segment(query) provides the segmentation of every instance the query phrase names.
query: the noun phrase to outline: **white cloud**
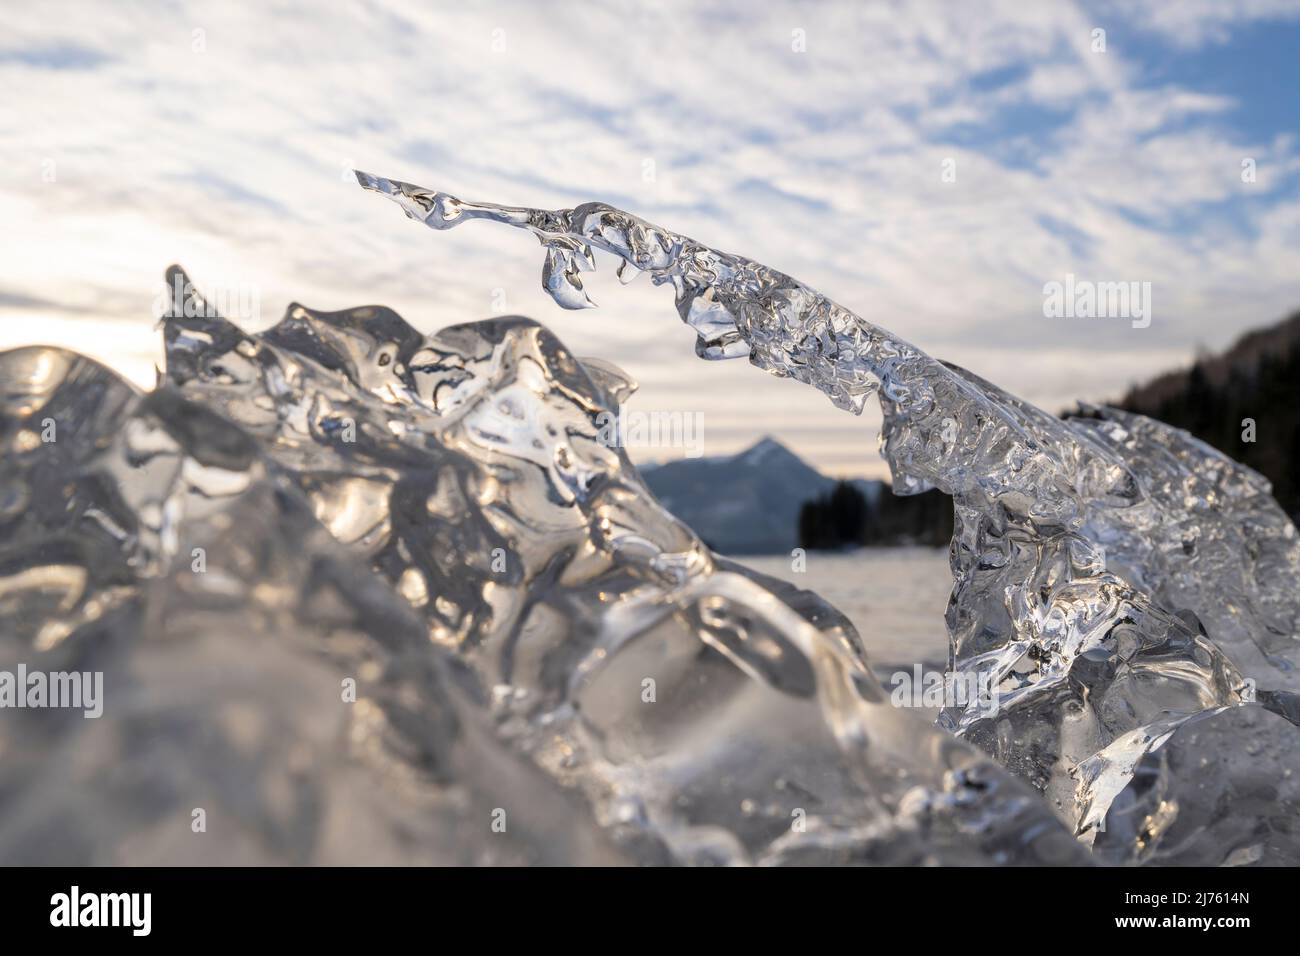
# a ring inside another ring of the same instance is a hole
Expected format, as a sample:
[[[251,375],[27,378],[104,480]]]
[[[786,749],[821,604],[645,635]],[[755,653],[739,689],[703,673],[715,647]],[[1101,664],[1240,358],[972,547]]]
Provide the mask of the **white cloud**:
[[[1300,167],[1296,144],[1282,135],[1258,142],[1232,133],[1233,100],[1168,84],[1145,86],[1138,56],[1154,35],[1187,46],[1217,41],[1239,21],[1278,14],[1274,4],[1179,4],[1176,15],[1072,4],[714,4],[664,9],[628,1],[555,10],[549,5],[491,3],[420,8],[377,2],[295,8],[178,3],[154,9],[83,4],[11,13],[1,45],[0,214],[21,237],[0,261],[0,347],[45,339],[79,346],[149,382],[158,346],[148,308],[164,266],[178,260],[195,274],[258,286],[265,325],[292,299],[326,309],[382,301],[424,330],[488,315],[499,288],[510,310],[544,320],[580,354],[604,355],[642,380],[641,408],[706,409],[707,453],[731,451],[769,431],[828,468],[879,472],[872,417],[854,420],[808,389],[765,377],[741,363],[700,364],[663,288],[619,286],[608,272],[589,281],[600,312],[560,313],[539,290],[540,252],[529,237],[473,225],[444,236],[423,231],[343,178],[351,165],[478,199],[547,207],[600,198],[795,275],[871,320],[1050,408],[1109,396],[1204,344],[1218,345],[1300,302],[1298,212],[1279,192]],[[1041,285],[1065,274],[1153,282],[1157,317],[1150,328],[1044,325]],[[1016,128],[1029,106],[1059,112],[1059,123]],[[1260,180],[1247,190],[1238,179],[1241,156],[1259,157]],[[1239,198],[1246,231],[1214,212]],[[1091,52],[1091,30],[1107,28],[1108,52]],[[957,183],[940,181],[945,158],[957,161]],[[793,30],[804,30],[806,53],[792,50]],[[1189,215],[1196,229],[1166,228]]]
[[[1127,4],[1110,3],[1115,10],[1121,10],[1138,25],[1162,36],[1186,48],[1197,48],[1209,43],[1222,43],[1230,37],[1232,26],[1246,21],[1289,18],[1300,18],[1300,4],[1293,0],[1180,0],[1176,3]]]

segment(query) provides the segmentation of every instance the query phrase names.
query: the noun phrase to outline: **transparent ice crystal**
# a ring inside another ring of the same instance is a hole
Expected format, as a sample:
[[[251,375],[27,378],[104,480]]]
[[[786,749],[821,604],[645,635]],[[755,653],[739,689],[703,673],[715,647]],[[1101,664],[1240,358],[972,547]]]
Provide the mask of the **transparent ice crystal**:
[[[1300,540],[1263,477],[1175,428],[1117,409],[1088,407],[1063,421],[953,365],[939,361],[773,268],[714,249],[599,202],[553,211],[466,202],[444,193],[357,172],[358,183],[397,202],[408,216],[440,231],[474,218],[503,223],[533,232],[546,250],[543,285],[563,308],[589,307],[579,273],[594,267],[594,249],[619,257],[621,277],[648,271],[653,282],[672,285],[679,316],[697,332],[696,353],[707,360],[746,356],[760,369],[812,385],[843,409],[859,414],[874,391],[884,412],[881,446],[898,494],[938,489],[953,497],[956,525],[950,553],[954,586],[947,616],[953,671],[989,680],[996,700],[945,710],[939,725],[978,746],[1044,795],[1057,816],[1090,845],[1104,832],[1107,859],[1120,862],[1294,862],[1300,856],[1292,824],[1299,809],[1290,785],[1297,757],[1297,642],[1300,638]],[[1239,797],[1263,785],[1276,799],[1267,809]],[[1217,768],[1213,785],[1178,765],[1179,760]],[[1227,759],[1230,747],[1254,754],[1254,759]]]
[[[0,862],[81,863],[1298,863],[1296,640],[1300,615],[1300,544],[1262,477],[1164,424],[1102,407],[1062,421],[914,348],[778,271],[713,249],[600,203],[552,212],[463,202],[448,195],[359,173],[358,180],[436,230],[479,218],[529,229],[545,247],[544,287],[566,309],[592,305],[580,281],[600,249],[620,257],[620,276],[670,284],[704,359],[738,358],[822,389],[838,407],[858,414],[874,392],[885,413],[881,444],[899,494],[939,488],[955,501],[950,669],[990,680],[995,699],[944,711],[936,727],[889,702],[849,621],[819,598],[715,555],[654,499],[621,449],[602,441],[602,424],[636,386],[612,364],[576,357],[542,325],[518,316],[462,324],[426,337],[382,306],[322,314],[294,303],[276,327],[251,335],[215,313],[175,267],[166,277],[176,296],[163,323],[167,367],[147,394],[85,356],[38,346],[0,354],[0,670],[103,671],[104,716],[51,708],[0,711]]]
[[[454,326],[427,338],[381,306],[323,314],[292,304],[278,326],[252,336],[215,314],[176,269],[167,278],[177,297],[164,321],[166,371],[146,395],[93,361],[56,348],[1,352],[0,607],[6,622],[0,667],[105,672],[103,717],[51,709],[6,712],[0,724],[0,859],[6,862],[869,863],[1053,863],[1086,861],[1086,853],[1029,788],[972,746],[893,705],[868,670],[853,626],[822,601],[715,556],[654,500],[622,451],[601,442],[601,422],[633,386],[613,365],[577,359],[542,325],[516,316]],[[57,441],[40,440],[45,422],[57,423]],[[207,830],[195,834],[191,818],[202,809]]]

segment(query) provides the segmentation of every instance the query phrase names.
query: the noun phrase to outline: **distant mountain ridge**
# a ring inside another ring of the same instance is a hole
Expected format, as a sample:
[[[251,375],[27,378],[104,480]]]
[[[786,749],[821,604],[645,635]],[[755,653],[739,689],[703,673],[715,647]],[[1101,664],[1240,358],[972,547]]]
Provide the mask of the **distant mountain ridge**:
[[[1182,429],[1264,475],[1272,483],[1275,498],[1294,520],[1300,513],[1300,311],[1273,325],[1249,332],[1220,354],[1199,357],[1191,367],[1164,373],[1145,384],[1133,387],[1118,404],[1121,408],[1142,413]]]
[[[638,467],[649,488],[668,510],[689,525],[711,548],[724,554],[764,554],[787,553],[798,545],[799,510],[806,501],[831,492],[837,479],[825,476],[773,438],[767,436],[749,448],[735,455],[685,459]],[[881,481],[854,479],[850,482],[870,500],[878,500],[885,486]]]
[[[1124,407],[1147,414],[1143,409],[1152,409],[1186,392],[1193,374],[1198,367],[1208,384],[1218,387],[1226,386],[1234,376],[1254,377],[1263,362],[1283,357],[1300,346],[1300,310],[1274,325],[1244,333],[1223,353],[1199,357],[1191,367],[1162,373],[1144,384],[1132,387],[1120,404]]]

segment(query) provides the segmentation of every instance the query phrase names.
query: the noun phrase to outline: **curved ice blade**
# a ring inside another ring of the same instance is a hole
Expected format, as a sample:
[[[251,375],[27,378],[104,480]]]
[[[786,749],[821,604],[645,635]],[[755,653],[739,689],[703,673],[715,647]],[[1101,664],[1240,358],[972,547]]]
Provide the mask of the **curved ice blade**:
[[[579,242],[606,251],[674,288],[677,312],[698,331],[696,354],[708,359],[748,355],[754,366],[813,385],[846,410],[860,412],[869,393],[878,392],[884,416],[881,444],[899,494],[937,488],[952,496],[956,518],[952,549],[954,589],[948,615],[953,667],[959,675],[991,685],[992,701],[947,709],[941,724],[978,744],[1044,793],[1062,818],[1078,829],[1083,805],[1094,818],[1106,793],[1119,793],[1134,770],[1126,761],[1088,762],[1120,740],[1146,737],[1222,707],[1249,704],[1255,693],[1300,691],[1300,538],[1259,475],[1161,423],[1108,408],[1061,420],[954,366],[941,362],[773,268],[715,249],[603,204],[589,203],[567,210],[544,211],[470,203],[476,216],[531,230],[549,249]],[[434,195],[443,206],[458,207],[459,199],[376,178],[382,190],[403,197]],[[1079,775],[1079,767],[1103,765],[1106,769]],[[442,218],[438,229],[461,221]]]

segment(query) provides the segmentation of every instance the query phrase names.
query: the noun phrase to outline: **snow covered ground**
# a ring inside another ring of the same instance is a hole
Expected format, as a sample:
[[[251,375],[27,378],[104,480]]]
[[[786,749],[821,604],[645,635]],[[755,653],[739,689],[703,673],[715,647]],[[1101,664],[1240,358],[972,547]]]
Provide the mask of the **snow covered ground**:
[[[919,662],[943,666],[948,654],[947,634],[943,617],[952,585],[947,549],[910,547],[862,549],[854,552],[807,552],[805,571],[792,571],[792,558],[787,555],[737,557],[741,562],[761,572],[814,591],[849,617],[859,630],[876,674],[887,668]]]

